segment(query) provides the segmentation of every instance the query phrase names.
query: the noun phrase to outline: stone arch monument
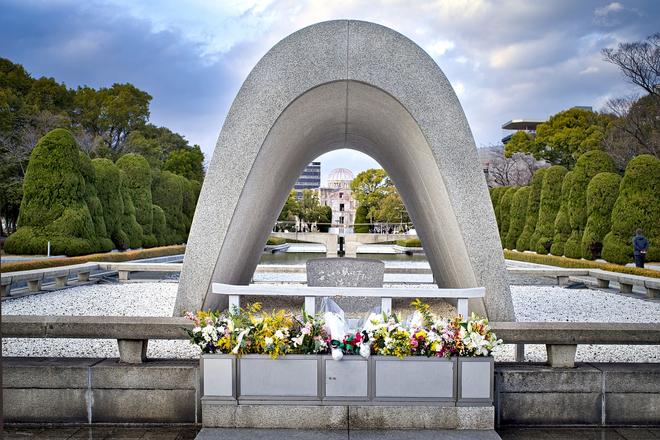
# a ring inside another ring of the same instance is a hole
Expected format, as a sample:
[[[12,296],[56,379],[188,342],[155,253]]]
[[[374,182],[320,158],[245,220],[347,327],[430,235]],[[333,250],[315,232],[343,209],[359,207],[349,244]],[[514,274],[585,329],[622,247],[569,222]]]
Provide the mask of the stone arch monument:
[[[373,23],[349,20],[322,22],[297,31],[279,42],[258,62],[241,87],[226,117],[201,191],[188,242],[174,313],[222,305],[223,298],[211,293],[211,283],[249,284],[268,236],[291,187],[305,165],[323,153],[340,148],[350,148],[364,152],[378,161],[392,178],[415,225],[439,287],[486,287],[486,299],[470,304],[473,311],[486,312],[492,320],[513,320],[513,308],[495,219],[472,134],[460,104],[447,78],[429,55],[408,38],[388,28]]]

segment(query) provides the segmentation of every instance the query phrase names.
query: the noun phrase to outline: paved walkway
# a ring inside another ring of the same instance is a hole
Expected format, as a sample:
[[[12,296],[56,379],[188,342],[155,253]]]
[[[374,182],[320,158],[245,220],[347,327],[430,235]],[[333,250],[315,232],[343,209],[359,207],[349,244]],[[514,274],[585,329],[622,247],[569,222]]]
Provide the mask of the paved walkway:
[[[346,432],[275,430],[242,430],[226,429],[224,430],[206,430],[198,439],[225,439],[238,440],[249,439],[336,440],[343,439],[358,440],[397,440],[464,439],[477,440],[498,438],[493,432],[447,431],[356,431]],[[99,439],[106,440],[114,439],[119,440],[194,440],[200,430],[194,427],[158,428],[90,427],[71,427],[69,428],[8,428],[3,431],[3,439],[12,440],[38,439],[43,440],[67,440],[80,439],[95,440]],[[660,427],[656,428],[612,428],[608,429],[590,428],[564,428],[554,429],[532,428],[509,428],[498,431],[503,440],[660,440]]]

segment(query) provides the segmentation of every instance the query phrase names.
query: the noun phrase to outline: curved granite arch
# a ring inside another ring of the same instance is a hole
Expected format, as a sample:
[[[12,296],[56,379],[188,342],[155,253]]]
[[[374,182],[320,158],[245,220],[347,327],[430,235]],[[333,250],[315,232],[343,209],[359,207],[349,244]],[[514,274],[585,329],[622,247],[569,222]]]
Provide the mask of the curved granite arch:
[[[393,30],[368,22],[343,20],[319,23],[296,32],[278,43],[260,60],[244,82],[227,115],[200,195],[188,242],[175,308],[175,315],[187,310],[220,306],[223,299],[210,293],[211,282],[246,284],[250,281],[265,242],[291,187],[306,164],[323,153],[340,148],[351,148],[364,152],[377,160],[394,180],[421,239],[439,287],[463,287],[486,286],[486,300],[470,303],[471,308],[496,320],[513,320],[513,308],[496,223],[471,132],[459,102],[449,82],[434,61],[416,44]]]

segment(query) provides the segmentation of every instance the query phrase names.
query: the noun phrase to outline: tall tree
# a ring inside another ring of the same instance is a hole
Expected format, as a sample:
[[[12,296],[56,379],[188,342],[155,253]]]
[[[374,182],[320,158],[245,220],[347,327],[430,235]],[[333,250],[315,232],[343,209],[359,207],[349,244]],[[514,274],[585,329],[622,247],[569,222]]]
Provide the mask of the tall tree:
[[[612,118],[611,116],[600,114],[580,108],[573,108],[553,115],[548,121],[537,126],[536,135],[532,136],[522,132],[516,133],[506,145],[505,150],[506,157],[511,157],[514,153],[519,152],[530,154],[538,160],[545,160],[551,164],[563,165],[569,169],[573,167],[579,156],[587,151],[601,148],[603,138],[605,130]]]
[[[355,198],[358,202],[358,206],[364,206],[367,210],[367,216],[371,222],[377,217],[380,203],[388,195],[390,186],[392,186],[392,182],[383,169],[369,169],[359,173],[351,183],[351,189]]]
[[[191,148],[174,150],[169,155],[163,166],[163,169],[185,177],[190,180],[202,182],[204,178],[204,167],[203,169],[204,156],[199,145],[195,145]]]
[[[605,60],[619,67],[626,78],[632,83],[641,87],[648,93],[660,98],[660,90],[658,90],[658,84],[660,84],[660,33],[655,33],[643,41],[619,43],[616,49],[608,48],[602,50],[603,55]]]
[[[74,114],[78,123],[87,130],[102,137],[107,147],[112,151],[120,151],[126,138],[130,132],[146,124],[149,117],[149,106],[152,96],[129,83],[123,84],[115,83],[109,88],[102,88],[97,91],[88,87],[82,87],[77,90],[74,100]]]

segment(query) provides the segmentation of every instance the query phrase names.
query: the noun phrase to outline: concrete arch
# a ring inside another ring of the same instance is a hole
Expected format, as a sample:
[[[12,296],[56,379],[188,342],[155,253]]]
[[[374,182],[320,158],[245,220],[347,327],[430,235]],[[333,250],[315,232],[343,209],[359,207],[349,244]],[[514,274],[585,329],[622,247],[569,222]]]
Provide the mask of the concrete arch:
[[[368,22],[343,20],[319,23],[296,32],[278,43],[260,60],[244,82],[225,120],[200,196],[190,234],[175,307],[175,315],[187,310],[219,306],[220,297],[210,294],[211,282],[247,284],[255,269],[263,246],[291,187],[306,164],[325,152],[341,148],[352,148],[370,155],[382,165],[393,179],[421,238],[439,287],[465,287],[486,286],[486,301],[470,304],[474,311],[487,312],[491,319],[513,320],[513,309],[495,220],[473,138],[459,102],[449,82],[434,61],[416,44],[393,30]]]

